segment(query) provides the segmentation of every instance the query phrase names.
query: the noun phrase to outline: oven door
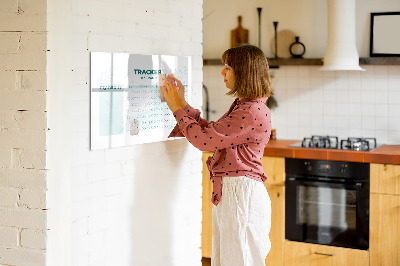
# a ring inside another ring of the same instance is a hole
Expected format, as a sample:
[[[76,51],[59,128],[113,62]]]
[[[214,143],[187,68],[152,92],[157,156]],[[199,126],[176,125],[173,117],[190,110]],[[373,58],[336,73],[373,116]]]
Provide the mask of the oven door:
[[[369,187],[368,183],[353,183],[322,181],[317,179],[312,181],[304,178],[286,176],[286,203],[285,212],[286,218],[285,229],[286,239],[296,241],[360,249],[367,250],[369,245]]]

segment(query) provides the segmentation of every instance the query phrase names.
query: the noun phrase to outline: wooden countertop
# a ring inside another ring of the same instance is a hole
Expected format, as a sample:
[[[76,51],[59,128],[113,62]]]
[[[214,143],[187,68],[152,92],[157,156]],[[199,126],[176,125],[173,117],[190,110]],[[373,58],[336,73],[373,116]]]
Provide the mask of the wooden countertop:
[[[271,156],[291,158],[311,159],[322,160],[347,161],[356,162],[374,163],[395,164],[400,164],[400,145],[384,145],[368,152],[364,151],[338,150],[324,149],[312,148],[290,147],[289,145],[302,141],[300,140],[270,140],[264,151],[264,156]]]

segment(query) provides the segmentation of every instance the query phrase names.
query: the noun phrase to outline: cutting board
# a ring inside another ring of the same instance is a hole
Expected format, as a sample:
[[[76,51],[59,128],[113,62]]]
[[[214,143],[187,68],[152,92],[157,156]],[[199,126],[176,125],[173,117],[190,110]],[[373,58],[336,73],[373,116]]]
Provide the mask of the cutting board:
[[[243,28],[241,24],[242,18],[241,16],[238,16],[238,27],[235,29],[231,31],[231,48],[235,47],[239,44],[241,44],[248,43],[249,37],[249,32],[248,30]]]

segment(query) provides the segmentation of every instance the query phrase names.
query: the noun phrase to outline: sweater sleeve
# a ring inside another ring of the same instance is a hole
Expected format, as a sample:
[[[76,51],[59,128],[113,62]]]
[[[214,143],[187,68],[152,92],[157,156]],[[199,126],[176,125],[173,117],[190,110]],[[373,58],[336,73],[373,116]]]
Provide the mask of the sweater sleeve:
[[[209,123],[208,121],[200,117],[200,112],[198,109],[194,109],[193,107],[188,104],[187,104],[184,110],[188,116],[192,118],[198,122],[200,126],[201,124],[203,127],[208,125]],[[169,136],[167,137],[185,137],[180,130],[178,123],[171,132]]]
[[[217,122],[208,123],[208,126],[203,126],[198,122],[187,114],[184,110],[180,109],[174,112],[174,116],[178,122],[180,131],[189,141],[194,146],[202,151],[208,151],[232,147],[233,150],[235,146],[249,142],[251,133],[255,128],[257,126],[262,126],[262,124],[258,125],[253,114],[251,113],[249,109],[238,109],[240,108],[234,110],[228,115],[222,118]]]

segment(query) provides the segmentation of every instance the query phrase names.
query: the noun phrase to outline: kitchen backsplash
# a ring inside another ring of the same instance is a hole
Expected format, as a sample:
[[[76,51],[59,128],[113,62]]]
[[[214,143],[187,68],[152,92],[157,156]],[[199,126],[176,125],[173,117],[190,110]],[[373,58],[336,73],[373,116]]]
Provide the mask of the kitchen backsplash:
[[[376,137],[379,144],[400,144],[400,66],[376,65],[364,65],[365,71],[338,71],[328,72],[320,71],[318,66],[282,66],[278,69],[270,69],[273,77],[273,87],[278,105],[276,109],[272,110],[272,127],[277,129],[277,138],[286,139],[299,139],[313,135],[335,135],[340,138],[355,137]],[[233,99],[224,95],[227,90],[220,75],[221,66],[204,66],[204,84],[208,88],[210,96],[210,109],[216,112],[210,114],[210,120],[217,120],[229,107]]]

